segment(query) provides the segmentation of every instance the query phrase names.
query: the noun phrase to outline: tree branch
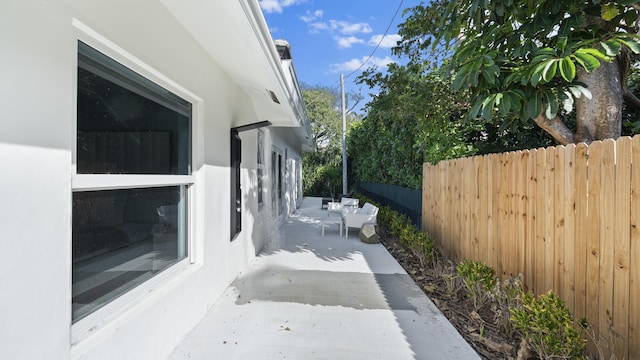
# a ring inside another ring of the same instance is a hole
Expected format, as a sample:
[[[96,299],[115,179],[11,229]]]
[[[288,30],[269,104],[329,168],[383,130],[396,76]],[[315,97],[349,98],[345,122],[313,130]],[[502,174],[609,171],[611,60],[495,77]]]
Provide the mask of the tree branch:
[[[640,109],[640,99],[637,97],[630,91],[625,86],[623,90],[623,98],[626,104],[636,109]]]
[[[573,133],[564,123],[558,116],[551,120],[546,117],[544,112],[542,112],[533,120],[537,125],[551,135],[559,144],[564,145],[570,144],[575,142]]]

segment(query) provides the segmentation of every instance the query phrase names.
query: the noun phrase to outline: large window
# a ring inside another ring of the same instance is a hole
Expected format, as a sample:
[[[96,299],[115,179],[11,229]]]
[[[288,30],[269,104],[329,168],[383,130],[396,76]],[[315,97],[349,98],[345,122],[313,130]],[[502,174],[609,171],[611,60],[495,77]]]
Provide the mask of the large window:
[[[191,104],[89,46],[79,41],[78,52],[76,162],[76,171],[74,175],[72,230],[72,316],[74,323],[157,274],[187,257],[188,194],[191,183]]]

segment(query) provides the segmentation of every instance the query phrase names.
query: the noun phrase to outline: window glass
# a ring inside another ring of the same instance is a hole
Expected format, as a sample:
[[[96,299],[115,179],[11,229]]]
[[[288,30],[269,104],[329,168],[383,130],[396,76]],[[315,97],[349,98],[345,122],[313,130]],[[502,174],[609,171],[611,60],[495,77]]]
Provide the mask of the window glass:
[[[82,174],[188,174],[190,170],[190,123],[191,105],[160,87],[84,44],[80,42],[79,49],[77,116],[77,173]]]
[[[185,186],[155,188],[78,192],[73,193],[73,217],[72,250],[73,257],[72,283],[73,321],[79,319],[180,260],[186,257],[185,194]]]

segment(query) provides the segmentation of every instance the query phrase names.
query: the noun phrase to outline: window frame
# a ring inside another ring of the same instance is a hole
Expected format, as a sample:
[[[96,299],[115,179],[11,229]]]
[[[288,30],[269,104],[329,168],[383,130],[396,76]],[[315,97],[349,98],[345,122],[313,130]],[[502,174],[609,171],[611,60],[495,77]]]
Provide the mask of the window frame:
[[[73,110],[77,109],[79,53],[79,41],[84,43],[154,84],[191,103],[189,153],[189,175],[125,174],[78,174],[77,169],[78,154],[77,143],[78,120],[76,111],[74,111],[71,123],[71,192],[95,191],[175,186],[185,185],[185,227],[186,257],[180,260],[144,282],[112,300],[105,305],[75,322],[69,319],[71,326],[71,343],[74,344],[86,338],[96,330],[118,317],[156,293],[154,290],[167,285],[168,280],[182,273],[195,270],[193,264],[198,264],[195,240],[196,232],[200,233],[202,229],[196,228],[196,209],[201,207],[198,201],[197,169],[202,161],[203,155],[198,145],[203,141],[197,129],[202,128],[203,100],[131,54],[75,19],[73,23],[74,32],[72,37],[73,45]],[[69,294],[69,306],[71,309],[71,293],[72,285],[70,277]],[[73,224],[69,222],[70,234]],[[70,261],[69,271],[71,274],[72,266]]]

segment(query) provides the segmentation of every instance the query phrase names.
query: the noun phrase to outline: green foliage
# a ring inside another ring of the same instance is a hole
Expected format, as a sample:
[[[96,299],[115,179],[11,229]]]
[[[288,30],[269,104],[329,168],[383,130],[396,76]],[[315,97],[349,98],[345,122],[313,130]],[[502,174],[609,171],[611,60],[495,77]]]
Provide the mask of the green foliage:
[[[461,121],[467,97],[466,93],[453,91],[449,80],[440,72],[429,70],[426,65],[404,66],[391,64],[386,73],[368,70],[357,81],[379,90],[367,107],[367,116],[350,130],[348,137],[348,150],[351,160],[353,175],[357,180],[397,185],[412,189],[419,189],[421,185],[422,165],[425,161],[434,163],[440,160],[476,154],[476,149],[466,141],[471,131],[480,129],[471,123],[466,124]]]
[[[357,180],[397,185],[412,189],[421,189],[422,168],[423,162],[436,163],[442,160],[486,153],[510,151],[552,145],[552,140],[544,131],[530,124],[514,123],[505,120],[500,127],[480,119],[465,119],[464,115],[468,110],[472,101],[467,90],[453,90],[452,81],[443,67],[439,69],[429,68],[427,64],[404,66],[392,64],[385,74],[368,70],[358,80],[380,91],[367,106],[367,116],[361,121],[354,124],[348,135],[348,148],[353,177]]]
[[[378,223],[379,224],[390,232],[392,220],[397,216],[397,212],[393,211],[390,207],[386,206],[379,206],[379,210],[377,215],[377,219]],[[361,200],[361,204],[362,202],[364,200]]]
[[[433,264],[440,257],[440,253],[436,246],[435,241],[430,235],[419,230],[409,223],[405,228],[401,230],[400,239],[401,244],[412,252],[419,261],[422,268],[429,264]]]
[[[391,217],[389,225],[389,234],[400,239],[406,229],[412,226],[410,219],[406,216],[398,213],[394,211]]]
[[[632,136],[640,133],[640,109],[630,106],[625,104],[625,108],[622,115],[623,117],[623,125],[622,134],[628,136]],[[636,97],[640,96],[640,63],[636,63],[630,70],[628,84],[628,88]]]
[[[569,1],[547,0],[516,0],[502,1],[480,0],[436,0],[406,10],[409,15],[398,30],[404,41],[393,52],[408,55],[414,63],[421,63],[439,53],[438,61],[451,56],[451,72],[454,76],[453,89],[457,91],[468,90],[473,101],[467,113],[473,119],[480,117],[488,121],[514,128],[540,116],[550,119],[561,118],[574,111],[574,99],[584,97],[590,98],[591,92],[577,81],[581,72],[585,75],[594,71],[604,62],[633,53],[640,53],[640,39],[632,25],[638,21],[639,11],[630,1],[602,2],[598,0]]]
[[[465,259],[456,266],[458,276],[462,279],[465,286],[468,292],[468,296],[474,300],[474,305],[478,308],[485,304],[489,299],[489,291],[493,290],[496,284],[496,273],[494,269],[478,261],[472,261]]]
[[[522,308],[511,309],[511,320],[516,329],[522,333],[530,347],[536,352],[541,359],[584,359],[585,340],[573,326],[574,321],[573,317],[561,299],[560,299],[551,291],[546,294],[537,297],[530,293],[523,293],[522,298]]]
[[[302,91],[307,111],[317,146],[317,152],[303,153],[303,195],[308,196],[333,196],[342,193],[342,117],[338,109],[339,97],[335,90],[329,88],[304,86]]]
[[[463,280],[467,289],[472,289],[477,284],[481,285],[482,288],[487,291],[491,290],[496,285],[496,274],[494,269],[480,262],[476,261],[464,260],[458,264],[456,268],[458,274]]]

